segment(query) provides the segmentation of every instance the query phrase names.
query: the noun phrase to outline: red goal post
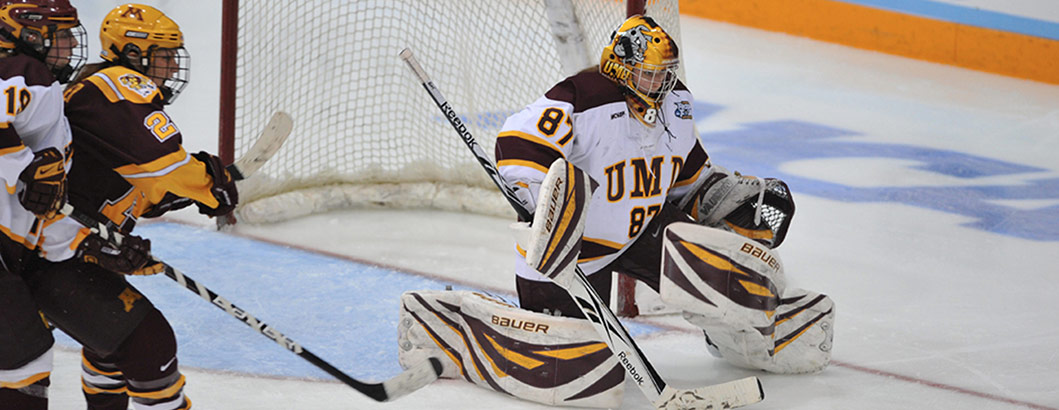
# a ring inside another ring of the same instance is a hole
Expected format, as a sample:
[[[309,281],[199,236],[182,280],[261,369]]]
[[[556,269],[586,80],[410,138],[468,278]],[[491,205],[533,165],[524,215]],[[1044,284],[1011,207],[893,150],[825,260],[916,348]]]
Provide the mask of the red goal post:
[[[630,13],[651,15],[680,42],[678,0],[458,0],[446,1],[374,0],[311,2],[296,0],[223,0],[221,61],[219,155],[228,163],[248,149],[256,132],[274,111],[287,111],[294,118],[294,128],[284,147],[252,177],[240,184],[241,203],[235,215],[241,223],[269,222],[338,209],[362,207],[428,208],[514,217],[513,212],[433,107],[397,57],[401,49],[411,47],[457,110],[469,117],[463,120],[485,151],[492,152],[496,134],[504,119],[540,96],[562,78],[598,63],[599,54],[612,32]],[[631,285],[619,278],[619,301],[626,300]],[[623,311],[635,313],[635,305]]]

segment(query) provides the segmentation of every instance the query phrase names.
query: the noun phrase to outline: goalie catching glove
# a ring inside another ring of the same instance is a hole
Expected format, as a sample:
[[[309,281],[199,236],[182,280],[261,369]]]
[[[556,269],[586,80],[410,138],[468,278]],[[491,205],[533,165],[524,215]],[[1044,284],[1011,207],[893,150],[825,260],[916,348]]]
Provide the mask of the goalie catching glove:
[[[218,202],[217,206],[212,208],[202,203],[197,203],[200,213],[214,217],[228,214],[234,210],[238,200],[238,192],[236,187],[235,180],[222,163],[220,158],[205,152],[199,152],[191,155],[196,159],[205,164],[207,173],[211,176],[213,183],[210,192]]]
[[[150,255],[151,241],[134,235],[124,235],[120,245],[115,245],[96,234],[89,234],[81,241],[74,256],[85,262],[92,263],[114,272],[129,275],[152,275],[162,271],[162,264],[154,260]]]
[[[58,149],[51,147],[35,153],[32,162],[19,174],[19,179],[26,185],[18,195],[18,199],[25,209],[44,219],[53,219],[65,203],[67,194],[66,183],[65,158]]]
[[[761,178],[742,175],[738,172],[730,172],[722,166],[714,165],[710,167],[710,173],[698,194],[697,223],[707,226],[727,230],[757,241],[771,248],[777,248],[784,240],[794,214],[795,208],[791,193],[786,183],[776,178]]]

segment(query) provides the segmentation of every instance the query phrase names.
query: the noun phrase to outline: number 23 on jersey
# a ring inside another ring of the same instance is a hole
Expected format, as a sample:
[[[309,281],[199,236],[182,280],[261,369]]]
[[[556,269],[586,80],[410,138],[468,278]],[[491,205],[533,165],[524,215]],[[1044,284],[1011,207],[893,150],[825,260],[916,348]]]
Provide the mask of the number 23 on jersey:
[[[155,111],[145,117],[144,125],[160,142],[164,142],[169,137],[179,132],[176,126],[164,111]]]

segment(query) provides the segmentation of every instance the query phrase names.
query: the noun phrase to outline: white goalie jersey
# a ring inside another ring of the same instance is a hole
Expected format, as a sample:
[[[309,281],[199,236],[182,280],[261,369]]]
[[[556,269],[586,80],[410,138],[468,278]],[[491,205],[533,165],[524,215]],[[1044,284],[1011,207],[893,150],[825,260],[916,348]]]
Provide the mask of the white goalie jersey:
[[[693,184],[708,173],[709,159],[694,128],[691,93],[681,82],[664,98],[654,127],[647,127],[632,115],[619,87],[596,71],[586,71],[564,80],[526,108],[508,118],[498,135],[496,150],[497,165],[505,180],[517,190],[527,190],[530,197],[535,200],[541,183],[553,161],[561,158],[587,173],[598,185],[591,199],[578,263],[586,273],[591,274],[607,266],[641,235],[666,201],[676,202],[690,191]],[[520,257],[515,273],[527,279],[542,281],[547,279],[525,265]]]

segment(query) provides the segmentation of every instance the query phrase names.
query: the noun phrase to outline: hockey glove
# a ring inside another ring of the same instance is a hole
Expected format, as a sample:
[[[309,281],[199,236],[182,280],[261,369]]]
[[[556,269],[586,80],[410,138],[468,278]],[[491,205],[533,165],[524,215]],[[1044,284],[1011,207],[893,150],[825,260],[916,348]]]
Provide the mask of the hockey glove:
[[[191,205],[194,201],[188,198],[178,196],[167,192],[159,203],[150,208],[144,214],[140,215],[145,218],[155,218],[161,216],[167,212],[181,209]]]
[[[220,158],[205,152],[200,152],[191,155],[206,165],[207,172],[213,179],[213,185],[210,191],[220,204],[215,208],[211,208],[200,203],[197,203],[200,213],[214,217],[228,214],[234,210],[238,200],[238,194],[234,178],[230,174],[223,165]]]
[[[66,186],[66,174],[63,154],[58,149],[51,147],[35,153],[32,162],[20,173],[19,178],[25,185],[22,191],[18,193],[18,198],[23,207],[43,219],[53,219],[67,200]]]
[[[697,222],[703,225],[728,230],[757,241],[771,248],[777,248],[784,240],[795,210],[793,199],[787,184],[775,178],[760,178],[742,175],[738,172],[731,172],[718,165],[713,165],[706,183],[698,194],[699,198]]]
[[[74,257],[86,262],[96,264],[110,271],[128,275],[148,275],[160,272],[158,264],[153,261],[150,255],[150,240],[133,235],[125,235],[120,245],[114,245],[98,235],[92,234],[85,237],[78,247]]]

